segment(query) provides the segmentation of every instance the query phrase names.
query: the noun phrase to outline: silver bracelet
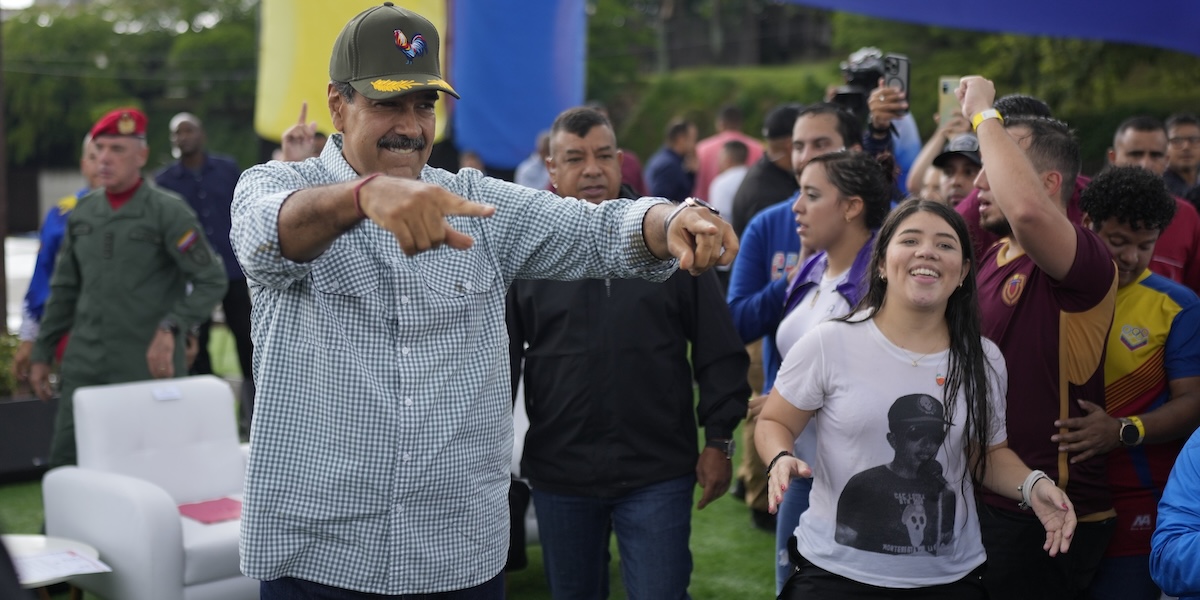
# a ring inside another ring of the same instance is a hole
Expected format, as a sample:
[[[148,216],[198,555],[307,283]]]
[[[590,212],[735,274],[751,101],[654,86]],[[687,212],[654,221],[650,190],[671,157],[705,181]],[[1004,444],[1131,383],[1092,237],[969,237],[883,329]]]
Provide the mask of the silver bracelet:
[[[1022,484],[1017,488],[1022,497],[1022,501],[1018,505],[1019,509],[1026,510],[1030,509],[1032,504],[1031,495],[1033,488],[1040,479],[1051,479],[1044,471],[1038,470],[1032,470],[1027,476]]]
[[[695,207],[705,208],[711,213],[720,217],[720,211],[699,198],[689,197],[679,203],[663,222],[664,234],[669,238],[669,228],[672,221],[684,210]]]

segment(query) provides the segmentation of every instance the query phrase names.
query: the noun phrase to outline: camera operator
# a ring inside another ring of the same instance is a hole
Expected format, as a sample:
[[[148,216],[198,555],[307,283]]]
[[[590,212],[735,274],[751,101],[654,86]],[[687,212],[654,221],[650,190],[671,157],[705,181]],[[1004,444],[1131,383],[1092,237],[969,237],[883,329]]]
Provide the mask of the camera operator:
[[[922,144],[915,120],[910,114],[907,96],[909,65],[906,57],[890,54],[884,55],[878,48],[864,47],[850,55],[849,60],[841,65],[845,84],[836,88],[830,100],[853,113],[866,123],[862,146],[865,152],[877,156],[885,152],[893,153],[900,171],[896,180],[897,188],[895,199],[899,200],[907,194],[905,184],[909,169],[920,151]],[[889,86],[887,77],[898,77],[903,89]],[[902,61],[902,73],[896,69]]]

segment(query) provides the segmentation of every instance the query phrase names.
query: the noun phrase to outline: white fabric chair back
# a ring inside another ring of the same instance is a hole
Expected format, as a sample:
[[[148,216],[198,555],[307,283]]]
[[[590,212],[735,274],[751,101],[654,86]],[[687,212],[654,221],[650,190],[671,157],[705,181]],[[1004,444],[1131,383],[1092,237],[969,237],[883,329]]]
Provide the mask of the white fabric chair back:
[[[152,482],[167,491],[177,503],[186,503],[242,493],[243,488],[244,462],[238,439],[233,392],[228,383],[212,375],[77,388],[73,399],[79,467],[118,473]]]

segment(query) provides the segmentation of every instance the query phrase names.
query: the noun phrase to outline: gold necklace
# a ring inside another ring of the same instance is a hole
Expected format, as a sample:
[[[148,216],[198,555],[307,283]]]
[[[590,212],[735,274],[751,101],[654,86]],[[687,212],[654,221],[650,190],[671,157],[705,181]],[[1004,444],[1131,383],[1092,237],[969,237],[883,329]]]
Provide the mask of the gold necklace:
[[[913,367],[919,367],[919,361],[923,359],[934,352],[931,352],[921,355],[916,358],[913,357],[905,348],[897,346],[901,349],[904,354],[909,358]]]

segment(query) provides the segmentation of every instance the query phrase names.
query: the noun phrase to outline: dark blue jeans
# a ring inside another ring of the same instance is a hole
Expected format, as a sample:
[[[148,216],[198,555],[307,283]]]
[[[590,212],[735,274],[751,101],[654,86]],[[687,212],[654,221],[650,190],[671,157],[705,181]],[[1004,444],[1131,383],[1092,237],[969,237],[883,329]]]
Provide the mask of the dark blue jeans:
[[[687,591],[693,564],[689,547],[691,506],[696,476],[687,476],[643,487],[617,498],[597,498],[550,493],[534,488],[533,495],[544,565],[552,596],[557,600],[604,600],[608,594],[609,531],[616,532],[623,581],[629,600],[683,600],[689,598]]]
[[[260,600],[505,600],[505,590],[503,572],[490,580],[480,585],[462,590],[425,594],[381,595],[342,589],[300,579],[288,577],[260,582]]]
[[[793,536],[801,514],[809,508],[809,497],[813,484],[813,478],[793,478],[784,494],[783,500],[777,509],[776,542],[776,559],[775,563],[776,579],[776,594],[780,593],[783,587],[794,571],[796,566],[789,556],[789,539]]]

